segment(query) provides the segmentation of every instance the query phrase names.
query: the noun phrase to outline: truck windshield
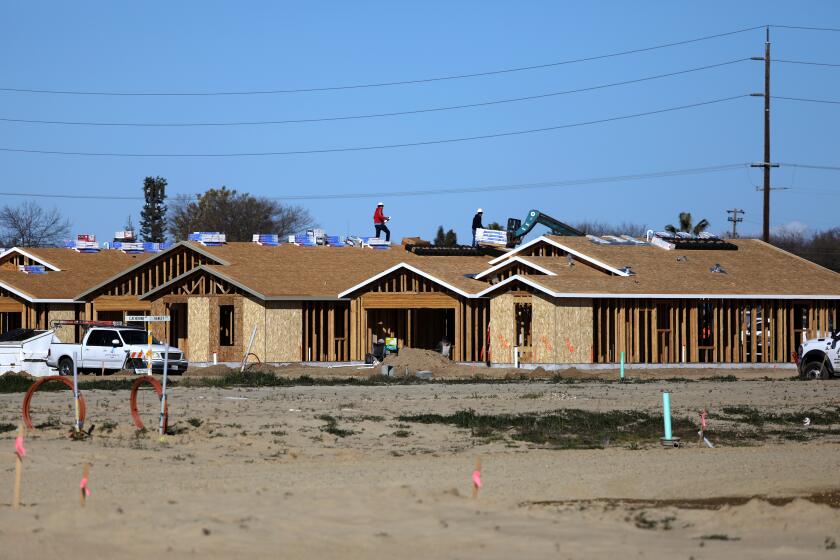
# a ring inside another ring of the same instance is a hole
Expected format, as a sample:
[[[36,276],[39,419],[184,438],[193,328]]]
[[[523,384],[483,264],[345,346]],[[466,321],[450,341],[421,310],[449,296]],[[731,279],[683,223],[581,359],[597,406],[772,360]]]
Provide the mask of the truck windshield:
[[[138,330],[121,330],[120,333],[125,344],[130,345],[139,345],[148,344],[148,335],[146,331]],[[152,337],[152,344],[161,344],[158,340]]]

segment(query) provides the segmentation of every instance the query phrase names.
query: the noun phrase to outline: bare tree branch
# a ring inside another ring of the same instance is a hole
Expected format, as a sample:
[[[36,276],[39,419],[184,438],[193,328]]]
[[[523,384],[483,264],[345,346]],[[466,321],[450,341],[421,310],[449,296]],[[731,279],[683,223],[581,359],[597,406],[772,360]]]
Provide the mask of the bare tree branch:
[[[16,207],[12,207],[7,205],[0,209],[0,244],[7,246],[34,247],[44,247],[60,245],[63,239],[68,238],[70,230],[70,221],[62,216],[57,208],[46,210],[32,201],[27,201]]]

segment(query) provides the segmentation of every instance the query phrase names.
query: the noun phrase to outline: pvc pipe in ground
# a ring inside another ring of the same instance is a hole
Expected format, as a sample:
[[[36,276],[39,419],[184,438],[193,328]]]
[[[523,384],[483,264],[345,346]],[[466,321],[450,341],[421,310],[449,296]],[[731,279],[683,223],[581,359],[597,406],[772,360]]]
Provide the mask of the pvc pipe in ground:
[[[672,440],[671,412],[670,403],[670,393],[667,391],[663,391],[662,395],[663,403],[664,438],[666,440]]]
[[[169,347],[166,343],[165,347],[163,370],[161,401],[161,407],[159,421],[159,434],[164,437],[164,423],[166,407],[166,393],[168,374],[168,359]],[[214,353],[214,362],[215,364],[216,353]]]
[[[519,348],[518,346],[514,346],[513,350],[514,354],[514,365],[515,369],[520,367],[519,354]]]
[[[75,414],[74,415],[74,428],[77,433],[81,430],[79,403],[78,378],[78,369],[77,365],[78,355],[75,351],[73,354],[73,385],[74,407]]]
[[[218,354],[217,352],[213,352],[213,365],[217,365],[218,363]]]
[[[625,353],[623,350],[620,354],[620,380],[624,381],[625,375],[625,371],[624,373],[625,365]]]

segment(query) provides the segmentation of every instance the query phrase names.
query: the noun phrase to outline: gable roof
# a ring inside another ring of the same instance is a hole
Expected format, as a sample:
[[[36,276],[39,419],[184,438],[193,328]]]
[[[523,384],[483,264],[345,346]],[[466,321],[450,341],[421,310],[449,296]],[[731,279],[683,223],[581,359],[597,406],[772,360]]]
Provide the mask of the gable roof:
[[[840,299],[840,274],[831,271],[758,240],[744,239],[730,241],[739,247],[737,251],[721,250],[666,250],[650,245],[602,245],[593,243],[584,238],[563,237],[564,244],[579,252],[583,252],[614,268],[630,266],[633,274],[617,277],[604,274],[591,274],[586,266],[558,267],[556,276],[539,276],[519,275],[515,277],[548,294],[557,297],[633,297],[656,298],[704,298],[725,297],[729,299],[761,298],[766,299]],[[715,273],[709,270],[718,263],[726,273]],[[508,282],[496,284],[484,294],[490,294]]]
[[[20,250],[20,254],[51,264],[50,271],[45,274],[27,274],[14,270],[0,269],[0,285],[30,302],[72,302],[76,300],[76,295],[81,292],[126,268],[149,258],[149,254],[128,255],[120,251],[106,250],[95,253],[81,253],[65,248],[33,248]]]
[[[594,245],[584,237],[572,236],[552,236],[544,235],[530,241],[505,254],[491,260],[489,264],[494,265],[522,252],[537,244],[544,243],[553,246],[574,256],[581,260],[618,276],[628,276],[628,274],[592,256],[590,251],[582,252],[578,246],[580,240],[587,241],[588,245]]]
[[[198,253],[223,265],[229,264],[228,262],[208,252],[199,244],[184,242],[178,242],[171,247],[158,253],[142,253],[148,257],[138,261],[131,265],[127,268],[119,271],[94,285],[88,287],[83,291],[74,297],[78,300],[84,300],[85,297],[102,288],[129,275],[136,270],[158,259],[165,258],[171,253],[176,251],[183,247]]]
[[[539,273],[549,275],[555,275],[556,273],[543,266],[540,265],[532,261],[541,258],[527,257],[523,257],[518,255],[514,255],[506,260],[502,261],[495,265],[475,275],[475,279],[480,280],[505,267],[514,263],[519,263],[534,270]],[[545,263],[551,265],[557,259],[550,259],[551,263]]]

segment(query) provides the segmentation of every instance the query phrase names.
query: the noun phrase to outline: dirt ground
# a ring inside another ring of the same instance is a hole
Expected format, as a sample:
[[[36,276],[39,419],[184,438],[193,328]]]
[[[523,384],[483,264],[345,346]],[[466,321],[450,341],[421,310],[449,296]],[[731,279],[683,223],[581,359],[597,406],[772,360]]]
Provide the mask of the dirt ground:
[[[36,429],[27,437],[21,509],[10,508],[14,474],[13,429],[20,419],[21,393],[0,394],[0,493],[0,549],[2,558],[227,558],[237,554],[250,558],[617,558],[839,558],[840,548],[840,424],[804,425],[805,417],[821,418],[840,404],[840,380],[817,382],[785,380],[790,370],[676,372],[679,377],[745,376],[737,381],[657,381],[634,383],[524,381],[513,383],[424,383],[416,385],[352,385],[245,388],[173,387],[170,394],[171,433],[162,442],[156,434],[135,431],[130,419],[127,391],[85,391],[91,437],[83,441],[68,440],[72,404],[68,391],[37,393],[31,410]],[[566,449],[519,439],[513,431],[484,434],[452,425],[404,420],[399,416],[448,415],[467,410],[489,415],[541,414],[576,409],[589,412],[644,411],[659,415],[662,389],[670,389],[675,417],[696,418],[700,408],[709,407],[709,439],[719,445],[711,450],[691,438],[682,449],[665,449],[654,439],[593,449]],[[724,407],[746,407],[757,413],[793,418],[781,438],[725,444],[715,433],[725,430]],[[146,391],[139,400],[145,423],[154,425],[158,402]],[[83,509],[78,502],[83,463],[90,463],[90,497]],[[480,456],[483,488],[472,498],[471,474]],[[673,377],[672,370],[654,370],[662,377]]]

